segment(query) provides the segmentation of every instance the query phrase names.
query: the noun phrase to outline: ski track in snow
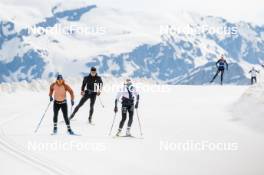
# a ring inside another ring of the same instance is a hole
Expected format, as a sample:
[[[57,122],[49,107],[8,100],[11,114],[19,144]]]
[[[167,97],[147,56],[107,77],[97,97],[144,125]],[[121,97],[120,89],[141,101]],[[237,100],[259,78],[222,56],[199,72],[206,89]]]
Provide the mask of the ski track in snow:
[[[0,108],[5,107],[4,116],[11,116],[8,118],[2,117],[3,122],[0,126],[0,143],[5,150],[38,168],[51,174],[63,173],[66,166],[69,170],[65,170],[65,174],[82,174],[89,173],[99,175],[108,173],[117,175],[125,173],[129,175],[137,174],[168,175],[180,174],[191,175],[220,175],[224,174],[229,175],[246,174],[262,175],[264,171],[261,165],[263,152],[264,139],[262,135],[240,125],[233,121],[228,109],[243,93],[248,87],[230,86],[216,86],[169,86],[172,91],[168,93],[141,93],[139,113],[143,129],[144,139],[133,139],[127,138],[115,139],[107,136],[113,119],[113,106],[115,93],[103,93],[102,99],[106,107],[102,108],[97,100],[94,115],[95,126],[87,125],[87,114],[89,110],[89,101],[81,108],[72,124],[72,129],[83,136],[79,137],[72,137],[65,134],[66,130],[64,122],[59,127],[59,132],[57,136],[49,136],[52,129],[52,109],[50,108],[37,135],[33,134],[36,125],[40,118],[48,99],[47,91],[31,92],[25,91],[8,94],[0,94],[1,101],[14,101],[19,95],[17,102],[23,105],[15,105],[15,111],[9,104],[3,104]],[[159,150],[159,141],[185,141],[189,139],[216,141],[234,141],[240,145],[240,150],[235,152],[163,152]],[[29,140],[41,143],[56,141],[66,143],[73,140],[82,143],[94,143],[99,142],[106,143],[106,152],[78,151],[72,150],[68,152],[62,151],[50,151],[46,152],[36,151],[30,152],[26,150],[25,142]],[[140,135],[137,119],[135,117],[131,133],[136,136]],[[76,105],[80,100],[79,86],[73,86],[76,93]],[[120,120],[120,109],[112,133],[115,134]],[[41,157],[48,158],[54,162],[47,161]],[[23,104],[23,99],[31,99]],[[62,161],[61,166],[57,166],[56,163]],[[62,119],[61,113],[58,118]],[[215,172],[216,168],[220,171]]]
[[[14,142],[7,137],[2,127],[9,122],[14,122],[15,119],[21,115],[16,115],[14,118],[14,116],[9,118],[9,119],[2,121],[0,121],[0,149],[21,160],[41,170],[42,171],[51,175],[68,175],[71,173],[66,173],[64,169],[66,168],[58,168],[57,164],[56,166],[55,166],[50,163],[49,163],[38,156],[38,157],[35,156],[24,148]]]

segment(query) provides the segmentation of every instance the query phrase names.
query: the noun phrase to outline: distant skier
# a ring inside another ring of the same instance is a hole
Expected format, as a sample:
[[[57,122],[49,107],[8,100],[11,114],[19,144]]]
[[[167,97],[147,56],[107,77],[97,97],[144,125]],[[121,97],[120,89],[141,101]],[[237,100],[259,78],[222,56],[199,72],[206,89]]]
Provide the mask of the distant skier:
[[[257,71],[253,66],[252,68],[249,72],[251,75],[251,85],[254,85],[252,84],[257,83],[257,73],[259,73],[258,69]]]
[[[131,136],[131,135],[130,131],[133,120],[134,110],[135,107],[137,110],[139,103],[139,95],[132,83],[131,79],[126,79],[126,80],[123,87],[120,89],[115,100],[115,104],[114,111],[116,114],[118,111],[117,103],[121,97],[122,103],[122,118],[120,122],[118,131],[116,135],[116,136],[120,136],[125,120],[126,122],[127,114],[128,111],[129,115],[129,119],[127,127],[126,136]],[[134,105],[135,99],[136,97],[136,102],[134,107]]]
[[[63,75],[58,75],[57,78],[56,82],[52,83],[50,87],[49,95],[50,97],[50,101],[54,101],[53,112],[54,110],[53,122],[54,126],[53,130],[53,134],[55,134],[57,133],[57,129],[58,115],[60,109],[61,109],[63,114],[64,120],[67,126],[68,132],[68,133],[72,135],[74,134],[70,126],[70,122],[68,118],[68,109],[67,105],[66,92],[69,92],[71,97],[71,104],[73,107],[74,103],[74,95],[73,91],[70,86],[66,84],[62,76]],[[54,95],[54,100],[53,97],[53,93]]]
[[[78,111],[81,106],[89,99],[90,99],[90,108],[88,120],[89,123],[92,124],[92,117],[94,110],[94,105],[96,100],[96,96],[98,96],[100,95],[102,90],[103,82],[100,76],[97,75],[96,68],[94,67],[92,67],[89,75],[84,77],[83,82],[81,88],[81,93],[82,97],[79,103],[75,108],[73,112],[70,117],[70,121],[73,118]]]
[[[221,74],[221,86],[223,83],[223,77],[225,69],[225,65],[226,66],[226,70],[228,70],[228,65],[226,61],[227,60],[225,60],[223,55],[221,55],[221,57],[216,63],[217,71],[213,78],[210,82],[211,83],[213,82],[220,72]]]

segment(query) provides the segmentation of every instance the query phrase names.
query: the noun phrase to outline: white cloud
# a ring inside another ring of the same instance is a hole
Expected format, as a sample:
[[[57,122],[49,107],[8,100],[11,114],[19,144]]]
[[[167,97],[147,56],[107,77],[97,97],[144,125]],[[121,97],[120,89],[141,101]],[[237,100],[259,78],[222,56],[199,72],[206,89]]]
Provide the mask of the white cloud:
[[[258,24],[264,24],[264,14],[263,9],[264,5],[264,1],[258,0],[225,0],[135,0],[131,1],[119,0],[93,0],[93,2],[99,5],[110,6],[110,7],[121,8],[133,11],[133,10],[148,11],[157,12],[161,13],[169,11],[178,11],[180,10],[196,12],[205,15],[210,15],[223,17],[233,21],[237,21],[244,20],[248,22],[252,22]]]
[[[105,6],[120,9],[132,11],[143,11],[161,13],[169,12],[174,11],[190,11],[199,13],[203,15],[210,15],[223,17],[229,20],[236,21],[245,20],[243,21],[252,22],[260,25],[264,24],[264,11],[263,13],[264,1],[262,0],[78,0],[78,2],[82,1],[83,2],[88,3],[90,2],[99,6]],[[73,0],[47,0],[43,1],[29,0],[0,0],[0,3],[5,4],[10,4],[20,6],[33,6],[38,9],[41,13],[46,15],[50,13],[52,6],[61,2],[68,2]]]

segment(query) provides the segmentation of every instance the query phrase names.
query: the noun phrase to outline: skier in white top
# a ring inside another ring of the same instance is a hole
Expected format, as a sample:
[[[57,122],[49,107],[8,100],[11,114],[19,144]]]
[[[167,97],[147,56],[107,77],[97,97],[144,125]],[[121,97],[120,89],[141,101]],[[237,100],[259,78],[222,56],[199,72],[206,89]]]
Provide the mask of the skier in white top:
[[[252,68],[249,72],[251,75],[251,84],[254,85],[252,84],[257,83],[257,73],[259,73],[258,69],[257,71],[253,66]]]
[[[119,100],[121,99],[122,109],[122,118],[120,122],[118,131],[116,135],[116,136],[120,136],[125,120],[126,122],[127,114],[128,111],[129,115],[129,119],[126,134],[126,136],[131,136],[130,129],[133,121],[134,109],[135,107],[137,110],[139,103],[139,95],[136,89],[132,84],[132,82],[130,78],[126,79],[124,85],[119,91],[117,94],[115,101],[115,105],[114,112],[116,113],[118,112],[118,108],[117,105]],[[136,103],[134,103],[135,101],[136,98]]]

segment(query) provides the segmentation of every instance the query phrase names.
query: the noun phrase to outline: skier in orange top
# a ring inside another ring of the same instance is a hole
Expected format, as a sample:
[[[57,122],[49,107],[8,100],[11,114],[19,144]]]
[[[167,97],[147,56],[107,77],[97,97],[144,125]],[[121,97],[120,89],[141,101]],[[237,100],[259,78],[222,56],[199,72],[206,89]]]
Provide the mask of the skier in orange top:
[[[74,95],[73,91],[70,86],[66,84],[62,76],[63,75],[58,75],[57,78],[56,82],[52,83],[50,87],[49,95],[50,97],[50,101],[54,101],[53,109],[54,113],[53,122],[54,123],[53,134],[55,134],[57,133],[57,129],[58,115],[60,108],[62,111],[65,122],[67,126],[68,132],[70,135],[74,135],[74,134],[70,126],[70,122],[68,118],[68,108],[67,103],[66,92],[69,92],[71,97],[71,104],[73,107],[74,103]],[[54,94],[54,99],[53,97]]]

